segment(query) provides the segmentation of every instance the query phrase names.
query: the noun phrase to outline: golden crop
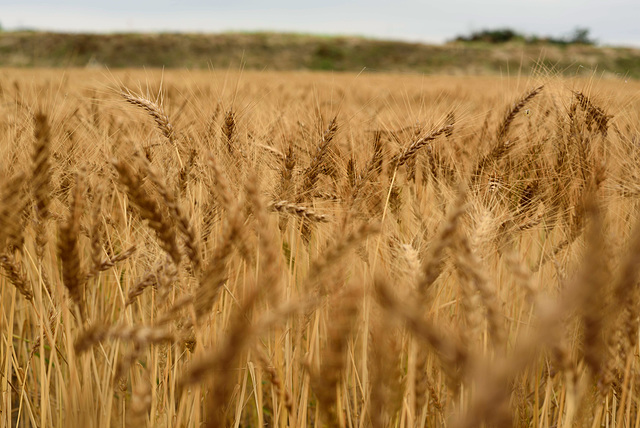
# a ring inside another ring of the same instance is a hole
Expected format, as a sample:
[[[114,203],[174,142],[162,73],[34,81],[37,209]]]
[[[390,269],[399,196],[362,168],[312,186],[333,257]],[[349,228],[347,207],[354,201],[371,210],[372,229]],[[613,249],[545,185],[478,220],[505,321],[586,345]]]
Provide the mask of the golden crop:
[[[250,72],[119,71],[109,75],[95,71],[1,70],[0,75],[0,297],[0,426],[175,427],[277,426],[400,427],[445,426],[640,426],[639,352],[640,188],[640,85],[634,81],[568,79],[552,76],[493,78]]]

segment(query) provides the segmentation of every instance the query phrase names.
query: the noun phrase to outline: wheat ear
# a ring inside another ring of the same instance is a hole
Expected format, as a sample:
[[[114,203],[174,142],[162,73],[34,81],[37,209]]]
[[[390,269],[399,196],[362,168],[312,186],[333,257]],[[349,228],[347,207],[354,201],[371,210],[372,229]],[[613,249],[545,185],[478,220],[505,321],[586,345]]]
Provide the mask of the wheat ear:
[[[49,122],[47,117],[44,113],[40,112],[35,115],[35,137],[36,141],[33,159],[32,187],[35,201],[37,222],[36,227],[36,251],[39,261],[43,258],[47,235],[45,232],[45,224],[49,216],[49,209],[51,189],[51,169],[50,160],[51,132]]]
[[[415,141],[392,158],[391,164],[398,168],[403,165],[413,158],[420,149],[424,147],[430,142],[434,140],[439,136],[448,132],[452,129],[452,125],[445,125],[431,132],[425,136]]]
[[[22,173],[13,178],[7,183],[0,202],[0,251],[7,243],[10,251],[14,249],[11,247],[20,247],[23,239],[23,232],[22,223],[20,219],[20,214],[24,209],[26,205],[26,199],[20,190],[25,177]]]
[[[24,297],[25,299],[29,301],[33,300],[33,288],[23,269],[21,264],[12,256],[2,254],[0,257],[0,267],[4,270],[4,274],[9,280]]]
[[[336,133],[338,128],[335,116],[330,122],[328,126],[323,133],[322,137],[316,148],[315,152],[311,159],[309,166],[303,171],[303,186],[296,202],[298,202],[307,197],[314,188],[317,182],[319,176],[322,171],[325,164],[325,160],[330,144]]]
[[[191,262],[197,276],[201,269],[202,261],[201,257],[199,240],[192,222],[189,216],[185,211],[173,192],[167,185],[165,181],[157,170],[148,162],[143,162],[146,171],[150,179],[155,185],[157,189],[175,222],[182,236],[188,258]]]
[[[72,299],[82,314],[84,307],[84,286],[79,248],[79,223],[82,210],[82,204],[83,200],[82,196],[83,190],[81,183],[82,176],[79,173],[73,193],[73,199],[69,215],[65,223],[60,226],[59,231],[58,246],[59,256],[62,262],[62,269],[63,283]]]
[[[176,236],[174,227],[162,213],[158,204],[144,189],[141,180],[129,165],[122,161],[114,159],[112,163],[118,172],[120,182],[124,185],[131,200],[138,208],[142,217],[148,221],[149,226],[156,234],[160,242],[160,246],[169,254],[176,265],[180,265],[181,255],[176,240]]]
[[[158,128],[165,137],[173,144],[175,144],[175,134],[174,129],[168,117],[160,105],[150,100],[134,94],[127,90],[119,93],[127,102],[144,110],[153,118]]]
[[[269,208],[275,211],[282,213],[286,213],[294,215],[303,219],[315,222],[326,222],[330,219],[327,215],[319,214],[306,207],[283,200],[269,204]]]

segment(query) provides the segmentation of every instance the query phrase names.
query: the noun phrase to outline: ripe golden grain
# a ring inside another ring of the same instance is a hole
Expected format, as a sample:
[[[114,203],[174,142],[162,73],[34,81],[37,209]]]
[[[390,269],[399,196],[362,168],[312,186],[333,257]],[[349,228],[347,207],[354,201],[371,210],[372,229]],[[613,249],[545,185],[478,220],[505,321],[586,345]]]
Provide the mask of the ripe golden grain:
[[[640,155],[636,82],[566,80],[560,77],[530,78],[524,86],[510,80],[411,76],[274,74],[194,73],[190,82],[169,71],[162,79],[149,70],[147,93],[159,93],[158,102],[129,92],[93,91],[98,74],[72,69],[64,80],[54,71],[5,71],[3,75],[20,89],[0,91],[0,155],[9,160],[0,167],[0,391],[0,426],[107,426],[124,423],[142,426],[460,426],[640,426],[638,372],[640,213]],[[52,78],[69,97],[58,103],[41,102],[51,94]],[[128,70],[115,75],[131,87],[144,75]],[[213,81],[230,78],[241,79],[231,92]],[[130,115],[131,104],[149,116]]]

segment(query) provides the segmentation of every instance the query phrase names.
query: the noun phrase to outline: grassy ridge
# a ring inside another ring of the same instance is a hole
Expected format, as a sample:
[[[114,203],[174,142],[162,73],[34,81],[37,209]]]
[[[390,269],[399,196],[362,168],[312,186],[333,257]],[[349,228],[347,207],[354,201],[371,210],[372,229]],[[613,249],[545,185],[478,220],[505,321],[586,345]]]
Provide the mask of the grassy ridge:
[[[479,43],[458,43],[439,46],[405,42],[376,40],[354,37],[328,37],[294,34],[264,33],[190,34],[67,34],[36,32],[0,32],[0,66],[39,67],[72,67],[97,66],[118,67],[217,68],[238,67],[242,64],[251,69],[290,70],[310,69],[315,70],[360,71],[365,67],[370,70],[454,74],[475,74],[516,73],[521,66],[525,74],[540,69],[550,70],[568,75],[591,73],[595,71],[640,78],[640,50],[627,48],[605,48],[575,45],[568,46],[507,44],[499,46]]]

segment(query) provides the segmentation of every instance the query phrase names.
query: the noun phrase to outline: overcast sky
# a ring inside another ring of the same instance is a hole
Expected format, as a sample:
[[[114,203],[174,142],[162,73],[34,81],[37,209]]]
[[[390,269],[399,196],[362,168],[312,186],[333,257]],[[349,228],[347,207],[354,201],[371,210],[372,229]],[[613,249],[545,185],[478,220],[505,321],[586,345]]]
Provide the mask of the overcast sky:
[[[97,2],[90,0],[0,0],[0,23],[5,29],[28,28],[62,31],[120,32],[125,31],[187,31],[210,32],[263,30],[331,34],[343,34],[428,42],[442,42],[456,35],[486,28],[510,27],[529,34],[560,36],[567,35],[577,26],[589,28],[591,36],[603,44],[619,44],[640,46],[640,0],[433,0],[398,0],[392,1],[372,0],[357,0],[347,1],[325,0],[310,2],[299,0],[235,0],[216,1],[194,0],[104,0]]]

